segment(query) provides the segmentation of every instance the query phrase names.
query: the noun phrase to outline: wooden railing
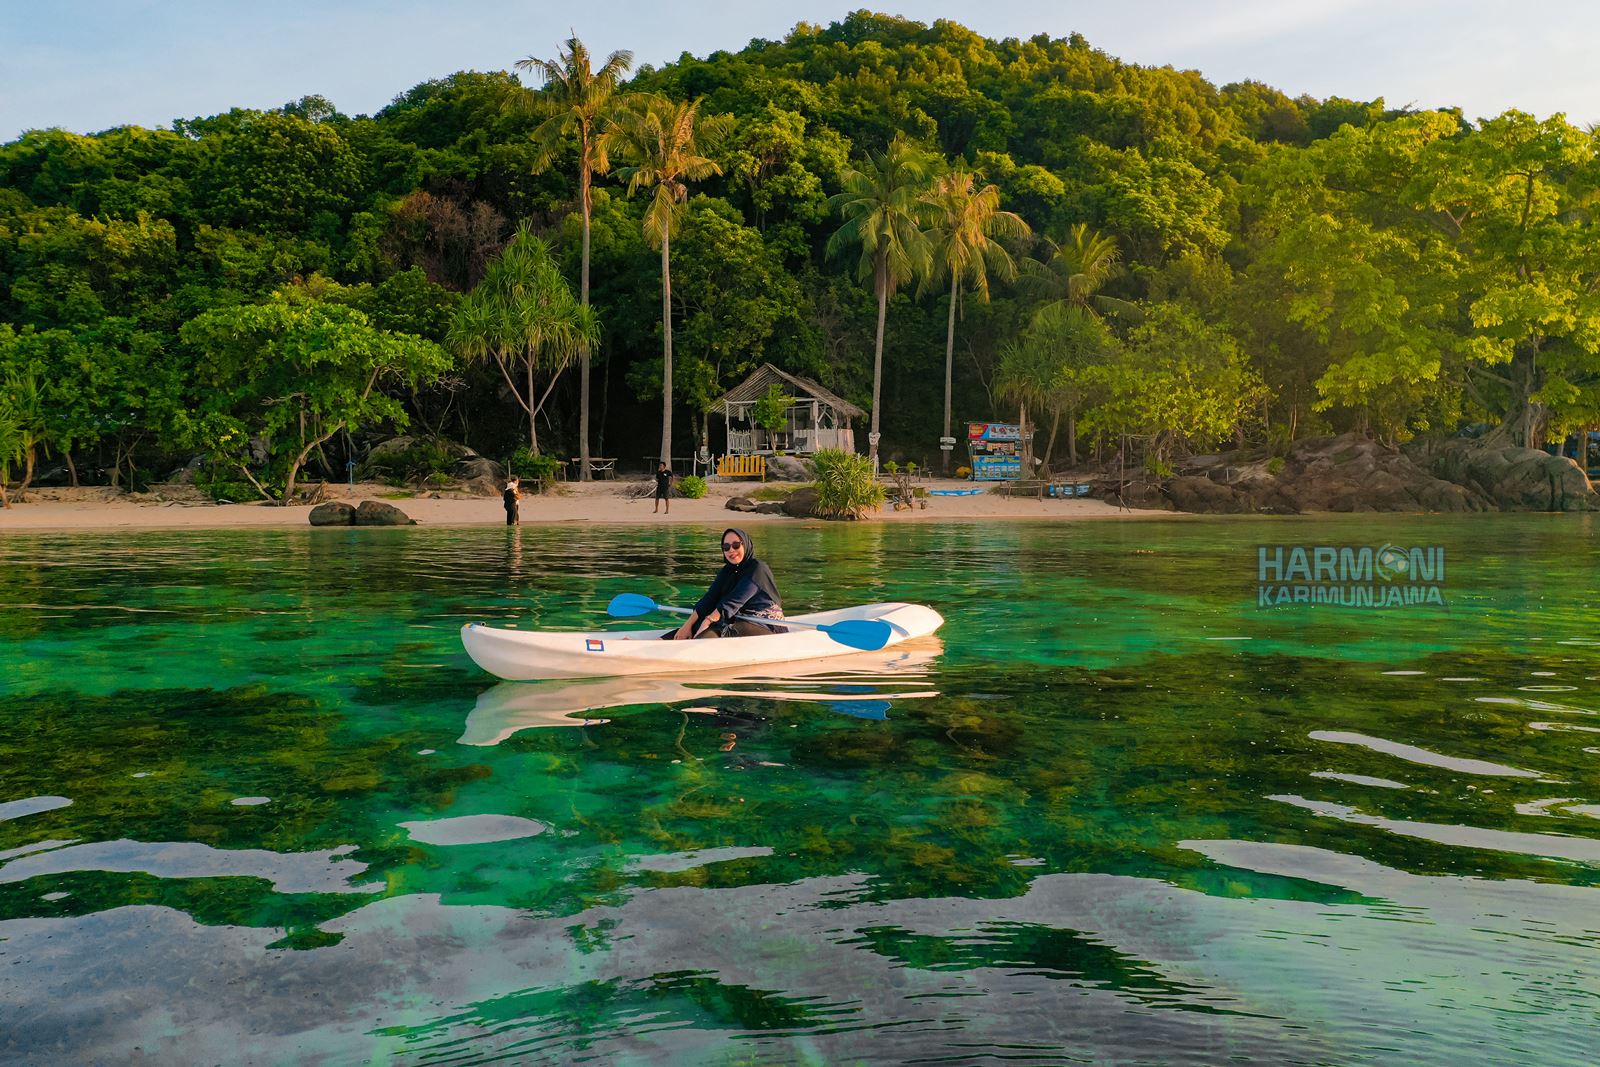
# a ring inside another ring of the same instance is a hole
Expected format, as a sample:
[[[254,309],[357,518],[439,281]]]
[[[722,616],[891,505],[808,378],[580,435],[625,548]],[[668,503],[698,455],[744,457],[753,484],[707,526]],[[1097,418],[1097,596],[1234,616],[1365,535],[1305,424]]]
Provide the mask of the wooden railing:
[[[761,477],[764,481],[766,472],[766,457],[758,455],[728,455],[720,458],[717,463],[717,476],[722,477]]]

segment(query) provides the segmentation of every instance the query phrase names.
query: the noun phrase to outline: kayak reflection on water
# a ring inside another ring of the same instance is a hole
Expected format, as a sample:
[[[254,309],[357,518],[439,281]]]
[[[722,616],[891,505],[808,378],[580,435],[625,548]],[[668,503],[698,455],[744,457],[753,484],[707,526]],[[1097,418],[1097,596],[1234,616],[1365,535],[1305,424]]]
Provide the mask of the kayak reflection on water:
[[[858,718],[883,719],[895,700],[934,697],[932,664],[943,651],[942,641],[931,635],[878,651],[816,660],[693,674],[685,678],[669,676],[631,676],[538,682],[504,682],[482,692],[467,719],[459,744],[486,746],[498,744],[523,729],[601,724],[610,720],[589,714],[606,709],[655,704],[667,705],[725,697],[815,702]]]
[[[724,562],[707,591],[695,605],[689,617],[681,626],[662,635],[667,640],[764,635],[787,632],[786,628],[749,618],[780,620],[784,617],[780,597],[770,567],[756,557],[753,542],[747,532],[738,528],[728,528],[721,533],[720,548]]]

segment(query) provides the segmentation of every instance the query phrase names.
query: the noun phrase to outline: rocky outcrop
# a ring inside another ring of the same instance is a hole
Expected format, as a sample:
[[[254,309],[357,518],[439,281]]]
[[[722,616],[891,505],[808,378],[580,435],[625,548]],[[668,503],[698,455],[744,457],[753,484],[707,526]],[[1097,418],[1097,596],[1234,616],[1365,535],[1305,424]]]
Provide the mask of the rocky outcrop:
[[[309,515],[309,522],[315,526],[397,526],[416,525],[415,521],[396,506],[376,500],[364,500],[354,507],[344,501],[332,501],[313,508]]]
[[[499,463],[475,454],[468,454],[456,460],[451,471],[453,477],[465,483],[503,484],[506,479],[506,468]]]
[[[1440,477],[1470,488],[1504,511],[1576,511],[1600,509],[1600,500],[1583,471],[1572,460],[1529,448],[1488,446],[1469,440],[1451,440],[1432,447],[1418,446],[1417,455]]]
[[[818,494],[815,488],[808,487],[798,489],[782,502],[781,509],[782,513],[791,517],[804,518],[817,517],[817,508]]]
[[[773,515],[786,514],[786,507],[785,502],[775,501],[769,501],[756,504],[754,509],[756,513]]]
[[[1226,514],[1247,513],[1288,514],[1311,512],[1459,512],[1493,510],[1494,499],[1474,487],[1439,478],[1404,452],[1353,432],[1335,437],[1310,438],[1296,443],[1285,456],[1276,458],[1264,450],[1193,457],[1180,466],[1176,476],[1158,483],[1134,481],[1123,490],[1121,503],[1136,508],[1169,508],[1189,512]],[[1115,489],[1098,494],[1116,500]]]
[[[757,510],[757,504],[748,498],[739,496],[735,496],[728,499],[725,505],[725,509],[740,512],[753,512]]]
[[[396,506],[373,500],[362,500],[354,511],[353,524],[357,526],[395,526],[416,525],[415,521]]]
[[[341,501],[333,501],[313,507],[308,517],[312,526],[348,526],[354,524],[356,509],[349,504]]]
[[[795,457],[774,455],[767,457],[766,463],[767,475],[769,479],[783,481],[808,482],[814,480],[815,472],[812,463]]]

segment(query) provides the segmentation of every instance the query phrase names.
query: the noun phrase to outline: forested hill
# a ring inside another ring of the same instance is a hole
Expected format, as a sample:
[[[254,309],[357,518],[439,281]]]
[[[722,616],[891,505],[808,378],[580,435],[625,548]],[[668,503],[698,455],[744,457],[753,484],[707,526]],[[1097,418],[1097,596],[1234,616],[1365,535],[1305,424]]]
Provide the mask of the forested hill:
[[[699,103],[705,160],[670,228],[675,455],[720,432],[709,403],[763,361],[812,378],[870,410],[879,302],[849,192],[900,158],[922,250],[886,294],[880,414],[885,454],[936,458],[948,351],[956,422],[1032,413],[1068,453],[1110,436],[1138,440],[1158,467],[1179,452],[1237,438],[1278,444],[1326,430],[1364,429],[1389,440],[1483,422],[1530,443],[1600,422],[1600,244],[1592,212],[1599,175],[1588,132],[1513,112],[1472,126],[1453,112],[1397,113],[1378,101],[1292,99],[1256,82],[1217,87],[1193,72],[1126,65],[1080,38],[989,41],[964,28],[859,12],[825,28],[801,23],[784,39],[629,72],[618,90]],[[399,429],[440,434],[499,458],[530,442],[518,377],[495,364],[495,346],[463,311],[518,227],[545,240],[574,293],[580,281],[579,153],[572,137],[543,153],[540,81],[500,72],[455,74],[408,89],[375,116],[346,117],[325,99],[87,135],[44,129],[0,148],[0,461],[15,475],[27,455],[66,454],[77,467],[161,474],[195,454],[274,491],[293,462],[342,475],[344,451]],[[591,280],[594,320],[591,448],[632,461],[656,452],[662,421],[662,253],[647,233],[653,190],[619,141],[611,173],[594,177]],[[579,379],[571,346],[539,353],[529,395],[550,394],[536,420],[537,446],[565,457],[578,453]],[[1021,227],[973,242],[950,213],[994,186],[984,220],[1013,213]],[[511,44],[506,59],[558,57],[562,41]]]

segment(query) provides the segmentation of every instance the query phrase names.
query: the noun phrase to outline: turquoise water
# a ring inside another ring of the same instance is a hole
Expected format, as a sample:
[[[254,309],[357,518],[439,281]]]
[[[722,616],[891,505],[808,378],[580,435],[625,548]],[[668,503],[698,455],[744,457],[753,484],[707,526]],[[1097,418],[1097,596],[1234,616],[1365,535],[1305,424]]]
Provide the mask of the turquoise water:
[[[688,602],[717,565],[715,531],[676,528],[339,530],[0,536],[0,1062],[1206,1063],[1589,1063],[1600,1029],[1600,630],[1592,586],[1600,545],[1589,517],[1362,518],[985,525],[762,526],[754,531],[792,611],[895,598],[930,603],[948,618],[937,642],[770,677],[499,685],[465,659],[456,632],[470,619],[532,627],[604,626],[603,603],[619,591]],[[1260,544],[1444,545],[1444,604],[1368,610],[1313,605],[1257,606]]]

